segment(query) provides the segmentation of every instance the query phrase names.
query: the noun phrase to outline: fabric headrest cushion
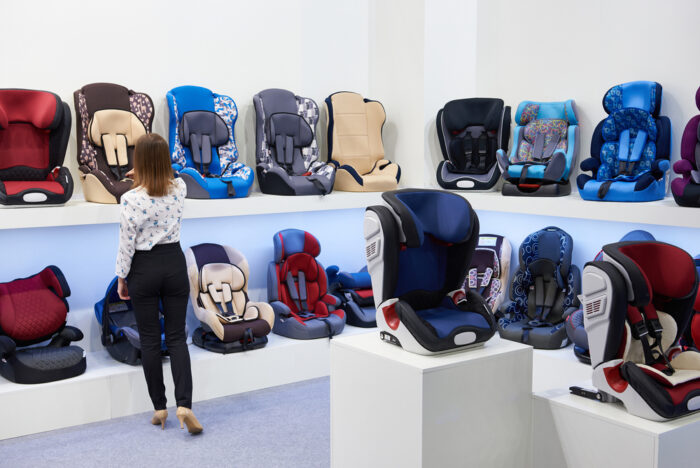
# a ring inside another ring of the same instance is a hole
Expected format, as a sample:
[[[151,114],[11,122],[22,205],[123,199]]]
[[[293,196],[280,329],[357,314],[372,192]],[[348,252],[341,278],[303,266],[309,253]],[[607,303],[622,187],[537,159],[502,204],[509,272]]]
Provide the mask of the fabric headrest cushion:
[[[28,122],[40,129],[52,129],[57,126],[63,113],[63,109],[57,96],[50,92],[29,90],[9,90],[0,90],[0,109],[3,110],[5,117],[0,117],[0,124],[5,128],[12,122]]]
[[[353,289],[363,289],[372,287],[371,282],[371,275],[365,271],[363,272],[354,273],[340,272],[338,278],[339,281],[344,288]]]
[[[181,140],[184,145],[190,145],[190,136],[194,134],[209,135],[212,146],[220,146],[225,144],[229,139],[229,130],[224,120],[216,113],[208,111],[190,111],[183,115],[179,125],[179,132]]]
[[[492,277],[496,277],[500,276],[499,266],[500,268],[498,257],[496,251],[491,248],[477,248],[472,257],[470,268],[476,268],[478,272],[482,272],[491,267],[493,271]]]
[[[128,145],[133,146],[140,137],[146,134],[145,127],[139,118],[131,112],[122,110],[109,109],[95,112],[89,126],[89,137],[91,142],[97,146],[102,146],[102,135],[125,135]]]
[[[287,113],[277,113],[270,116],[268,128],[268,139],[271,143],[275,141],[275,135],[284,135],[293,137],[293,142],[294,146],[299,148],[309,146],[313,141],[313,133],[309,125],[304,118],[297,114]]]
[[[606,112],[610,114],[623,108],[637,108],[657,116],[660,109],[661,97],[661,87],[657,82],[643,81],[636,81],[615,86],[606,92],[603,99],[603,105]]]
[[[201,271],[204,266],[211,263],[233,263],[229,257],[225,248],[219,244],[207,243],[203,243],[190,247],[196,262],[198,271]]]
[[[527,103],[524,107],[520,113],[520,118],[516,121],[520,125],[525,125],[529,122],[537,118],[539,111],[539,105],[535,103]]]
[[[317,239],[311,234],[305,231],[297,229],[287,229],[276,233],[273,237],[274,252],[275,258],[275,262],[279,263],[286,258],[296,253],[306,253],[316,258],[320,253],[320,245]]]
[[[523,134],[524,138],[532,144],[535,140],[537,135],[541,134],[545,136],[555,135],[559,135],[560,139],[567,139],[568,124],[565,120],[557,119],[538,119],[528,122],[526,125]]]
[[[82,87],[81,91],[84,96],[88,114],[88,118],[92,118],[97,111],[108,109],[130,110],[130,94],[128,88],[120,85],[108,83],[93,83]]]
[[[203,266],[200,273],[200,286],[203,291],[207,290],[209,285],[213,284],[217,290],[221,290],[222,283],[228,283],[233,291],[240,291],[245,287],[246,279],[241,269],[232,264],[224,263],[210,263]]]
[[[504,104],[501,99],[481,98],[470,98],[451,101],[444,105],[443,114],[443,121],[448,131],[453,132],[458,132],[470,126],[474,126],[478,125],[482,126],[487,130],[495,131],[499,129]]]

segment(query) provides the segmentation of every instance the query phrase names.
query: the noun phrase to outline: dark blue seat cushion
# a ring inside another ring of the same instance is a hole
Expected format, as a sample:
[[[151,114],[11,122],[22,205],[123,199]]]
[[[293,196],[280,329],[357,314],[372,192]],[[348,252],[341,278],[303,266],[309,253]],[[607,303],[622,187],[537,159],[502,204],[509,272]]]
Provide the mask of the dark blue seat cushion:
[[[466,326],[470,326],[489,330],[490,326],[486,319],[481,315],[477,313],[464,311],[450,307],[441,306],[435,308],[419,310],[415,312],[419,317],[430,324],[435,330],[439,338],[444,338],[450,335],[452,331],[459,327]]]

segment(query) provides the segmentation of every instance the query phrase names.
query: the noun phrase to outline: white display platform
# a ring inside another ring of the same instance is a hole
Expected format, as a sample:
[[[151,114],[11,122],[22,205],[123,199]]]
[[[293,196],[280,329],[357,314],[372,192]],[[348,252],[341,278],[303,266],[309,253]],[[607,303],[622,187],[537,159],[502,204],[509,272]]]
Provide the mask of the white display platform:
[[[132,366],[114,361],[105,350],[87,353],[87,371],[81,376],[56,382],[34,385],[19,385],[0,378],[0,415],[3,422],[0,426],[0,440],[35,433],[135,414],[152,410],[141,366]],[[193,345],[189,346],[192,364],[193,384],[193,401],[199,401],[321,377],[330,375],[329,343],[338,339],[294,340],[271,334],[267,346],[261,349],[226,355],[209,352]],[[170,367],[166,362],[163,370],[169,407],[175,405]],[[346,326],[342,336],[372,332],[376,336],[377,330]]]
[[[631,467],[640,468],[669,468],[698,466],[697,444],[700,433],[700,415],[694,415],[667,422],[656,422],[630,415],[620,403],[603,403],[569,394],[567,387],[537,393],[533,395],[533,433],[532,466],[540,468],[609,468]],[[588,381],[579,381],[578,385],[591,389],[590,372]]]
[[[591,369],[589,365],[581,363],[574,354],[572,345],[564,348],[556,350],[533,350],[533,368],[532,391],[536,393],[548,390],[562,388],[567,388],[574,382],[580,382],[591,378]]]
[[[333,467],[432,467],[471,466],[478,467],[523,466],[523,462],[530,459],[532,348],[522,344],[501,340],[496,336],[480,348],[437,356],[425,356],[409,353],[396,346],[384,342],[374,333],[337,338],[331,342],[331,461]]]

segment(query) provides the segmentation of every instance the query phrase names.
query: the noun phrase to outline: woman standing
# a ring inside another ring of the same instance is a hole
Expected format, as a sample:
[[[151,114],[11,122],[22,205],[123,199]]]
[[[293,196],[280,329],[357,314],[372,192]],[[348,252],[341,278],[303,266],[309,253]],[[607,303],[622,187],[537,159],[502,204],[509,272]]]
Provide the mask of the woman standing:
[[[134,188],[121,196],[120,239],[116,267],[119,297],[123,300],[132,299],[140,338],[142,363],[149,394],[155,410],[151,423],[164,428],[167,415],[161,356],[161,332],[159,304],[163,307],[165,342],[169,352],[177,405],[176,415],[182,428],[184,423],[192,434],[202,432],[202,427],[191,410],[192,388],[190,358],[186,341],[185,321],[189,287],[185,258],[179,243],[181,223],[186,189],[184,181],[173,177],[167,141],[157,134],[148,134],[138,139],[134,153]]]

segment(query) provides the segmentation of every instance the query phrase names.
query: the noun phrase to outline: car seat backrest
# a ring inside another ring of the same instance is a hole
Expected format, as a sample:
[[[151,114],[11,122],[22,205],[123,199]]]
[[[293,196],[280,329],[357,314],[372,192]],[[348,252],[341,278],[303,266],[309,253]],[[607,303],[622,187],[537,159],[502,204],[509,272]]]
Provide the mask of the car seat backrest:
[[[49,266],[36,275],[0,284],[0,334],[5,334],[21,345],[37,343],[45,340],[64,326],[68,310],[68,306],[65,300],[70,294],[70,290],[62,273],[57,267]]]
[[[99,110],[94,114],[89,126],[89,137],[92,144],[103,149],[108,166],[114,171],[119,178],[123,178],[129,167],[128,146],[135,146],[137,140],[142,136],[146,135],[146,128],[136,115],[128,111],[112,109]]]
[[[354,168],[361,175],[370,172],[377,161],[384,159],[384,149],[382,141],[382,129],[386,116],[383,106],[379,102],[363,99],[361,95],[350,92],[342,92],[333,94],[326,99],[329,115],[329,122],[331,137],[329,141],[329,159],[335,160],[341,165],[348,165]]]
[[[689,121],[684,130],[681,141],[681,159],[690,162],[690,177],[695,184],[700,184],[700,115],[696,115]],[[700,86],[696,92],[695,100],[697,108],[700,109]]]
[[[58,154],[54,154],[51,148],[52,135],[50,131],[56,129],[63,120],[64,108],[58,96],[50,92],[19,89],[0,89],[0,178],[7,180],[45,179],[50,171],[61,163]]]
[[[208,173],[209,166],[212,162],[212,149],[224,145],[229,139],[228,127],[222,118],[217,113],[206,111],[188,111],[182,115],[178,128],[181,143],[190,149],[192,160],[196,168],[203,173]]]
[[[520,104],[516,112],[515,121],[518,126],[517,132],[521,132],[516,142],[518,150],[511,152],[510,163],[527,162],[547,162],[557,150],[566,153],[568,149],[568,134],[570,125],[577,125],[578,121],[575,108],[572,100],[561,102],[539,102],[525,101]]]
[[[471,289],[480,293],[490,307],[494,310],[494,305],[500,305],[505,292],[505,283],[508,279],[511,249],[507,239],[499,235],[484,234],[479,236],[479,241],[472,257],[464,285],[465,289]]]

